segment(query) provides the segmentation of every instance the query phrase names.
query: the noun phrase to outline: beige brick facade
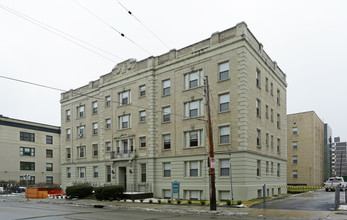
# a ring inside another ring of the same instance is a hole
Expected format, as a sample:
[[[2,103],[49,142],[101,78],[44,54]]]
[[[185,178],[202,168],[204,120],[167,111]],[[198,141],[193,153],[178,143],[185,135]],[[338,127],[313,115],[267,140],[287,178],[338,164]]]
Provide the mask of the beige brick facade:
[[[174,50],[157,57],[151,57],[142,61],[128,60],[118,64],[110,73],[102,76],[88,85],[62,94],[61,100],[62,116],[62,175],[63,185],[67,186],[77,182],[88,182],[95,186],[109,184],[125,184],[128,191],[150,189],[156,197],[170,197],[171,182],[180,181],[180,198],[201,199],[209,200],[207,159],[208,149],[205,125],[204,90],[204,77],[208,76],[211,99],[211,112],[216,162],[216,187],[218,200],[230,199],[230,188],[229,161],[231,165],[234,196],[234,200],[244,200],[259,197],[263,184],[267,184],[269,196],[285,193],[284,189],[274,187],[286,184],[286,76],[268,56],[244,23],[240,23],[235,27],[219,33],[214,33],[210,38],[179,50]],[[78,133],[81,126],[85,126],[85,133],[80,137]],[[93,134],[93,123],[97,123],[97,134]],[[93,112],[93,102],[97,102],[97,112]],[[266,134],[268,134],[268,144],[266,144]],[[270,146],[270,136],[274,142]],[[71,136],[67,138],[69,128]],[[97,153],[93,152],[93,143]],[[112,123],[107,126],[107,119]],[[80,148],[84,149],[81,155]]]
[[[29,174],[31,177],[31,184],[46,183],[59,184],[61,183],[60,166],[60,127],[31,122],[0,116],[0,149],[2,153],[0,157],[0,180],[5,182],[12,181],[25,185],[23,178],[23,174]]]
[[[318,186],[322,186],[324,179],[324,124],[314,111],[292,114],[288,114],[288,151],[287,174],[287,180],[289,185],[299,185]]]

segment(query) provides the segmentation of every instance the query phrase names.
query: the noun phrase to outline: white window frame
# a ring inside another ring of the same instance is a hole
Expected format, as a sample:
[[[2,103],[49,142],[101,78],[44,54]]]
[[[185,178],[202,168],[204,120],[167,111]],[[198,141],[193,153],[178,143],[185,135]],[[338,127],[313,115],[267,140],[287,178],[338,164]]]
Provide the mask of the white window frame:
[[[163,165],[163,177],[171,177],[171,162],[164,162]]]
[[[219,97],[219,111],[222,112],[229,111],[230,109],[230,93],[223,93],[225,94],[220,94]],[[223,107],[221,106],[227,106],[227,108]]]
[[[77,129],[78,137],[80,138],[85,137],[85,125],[80,125],[82,126],[78,126]]]
[[[122,106],[131,104],[131,91],[129,90],[121,92],[119,94],[119,105]]]
[[[146,96],[146,85],[141,85],[139,88],[139,96],[141,97]]]
[[[230,143],[230,126],[228,125],[226,126],[219,126],[219,144],[226,144]],[[226,138],[227,138],[227,141],[223,140]]]
[[[230,159],[221,159],[219,160],[220,164],[220,176],[230,176]]]
[[[97,135],[98,133],[98,123],[96,122],[94,123],[93,124],[93,135]]]
[[[92,144],[93,153],[93,157],[98,157],[98,152],[99,148],[98,150],[98,144]]]
[[[123,115],[118,117],[119,123],[119,128],[120,130],[125,129],[131,128],[131,123],[130,125],[131,119],[130,114],[125,114],[127,115]],[[125,123],[127,124],[124,124]]]
[[[164,134],[162,135],[163,141],[163,149],[166,150],[170,150],[171,148],[171,134]]]
[[[185,161],[185,177],[201,177],[203,174],[203,161],[199,161],[199,160],[197,161]],[[191,172],[194,171],[193,173]],[[195,171],[196,169],[196,173]]]
[[[204,134],[203,129],[198,129],[194,130],[186,131],[184,133],[184,144],[185,148],[197,147],[201,147],[204,146]],[[191,146],[192,142],[192,140],[196,140],[195,139],[191,139],[196,132],[197,138],[197,146]]]
[[[184,104],[185,118],[190,118],[203,116],[204,114],[204,104],[203,100],[193,100],[195,101],[185,102]],[[192,111],[196,111],[196,115],[192,115]]]
[[[66,121],[70,121],[71,119],[71,111],[72,110],[68,109],[66,111]]]
[[[68,128],[66,130],[66,140],[70,140],[71,138],[71,130],[72,129]]]
[[[146,136],[141,136],[143,137],[139,137],[140,141],[140,146],[141,148],[145,148],[146,146]]]
[[[184,89],[186,90],[196,88],[204,85],[203,78],[203,71],[202,69],[200,70],[185,74],[184,77],[184,85],[185,85]],[[194,81],[194,85],[193,83]]]
[[[292,148],[293,150],[297,150],[298,148],[298,142],[297,141],[293,141],[292,144]]]
[[[79,174],[79,178],[86,178],[86,167],[78,167]]]
[[[107,119],[106,120],[106,129],[110,129],[111,127],[111,119],[109,118]]]
[[[227,62],[223,62],[219,63],[218,68],[219,66],[219,79],[220,81],[229,79],[230,78],[230,74],[228,73],[230,73],[229,68],[230,70],[229,61],[225,61]],[[222,77],[223,75],[223,79]]]
[[[171,84],[170,79],[165,79],[167,80],[163,80],[162,83],[163,91],[162,89],[162,94],[163,96],[170,95],[171,93]]]
[[[86,117],[85,116],[85,105],[80,105],[82,106],[77,107],[78,114],[78,118]]]
[[[95,101],[92,103],[93,109],[92,110],[93,114],[97,114],[98,112],[98,105],[97,101]]]
[[[146,110],[141,110],[139,114],[140,116],[140,122],[146,122]]]
[[[297,179],[298,177],[298,170],[292,170],[292,177],[293,179]]]
[[[112,148],[111,143],[112,142],[109,141],[105,142],[105,144],[107,153],[108,152],[112,151]]]
[[[163,122],[170,122],[171,120],[171,107],[169,106],[164,107],[162,108],[163,116]]]
[[[86,158],[86,146],[78,146],[77,149],[78,154],[78,158]]]
[[[298,156],[296,155],[295,154],[292,158],[292,164],[296,164],[294,165],[298,164]]]
[[[111,96],[106,96],[105,99],[106,103],[106,107],[109,107],[111,104]]]

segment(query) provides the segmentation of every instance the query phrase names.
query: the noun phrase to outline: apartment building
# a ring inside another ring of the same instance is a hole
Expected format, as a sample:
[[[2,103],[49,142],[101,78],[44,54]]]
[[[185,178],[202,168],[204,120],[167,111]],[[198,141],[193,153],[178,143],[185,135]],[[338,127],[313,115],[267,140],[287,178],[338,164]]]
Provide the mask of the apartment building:
[[[335,161],[334,165],[335,170],[334,174],[337,176],[343,176],[343,177],[347,176],[347,142],[342,142],[339,137],[335,137],[334,140],[335,140],[334,147],[334,157]]]
[[[0,181],[6,182],[13,181],[21,185],[25,185],[23,174],[30,174],[30,184],[46,183],[51,184],[60,184],[61,180],[60,179],[60,127],[42,124],[5,117],[0,114],[0,149],[2,153],[0,156]]]
[[[289,114],[287,119],[288,125],[288,150],[287,173],[287,177],[288,185],[322,186],[324,179],[324,161],[325,156],[324,147],[324,124],[314,111],[313,111],[299,113]]]
[[[95,186],[115,184],[125,185],[127,191],[152,191],[155,197],[171,198],[171,183],[177,180],[180,184],[180,198],[186,199],[209,200],[208,149],[204,102],[204,80],[207,75],[210,89],[211,113],[216,163],[216,184],[217,200],[231,200],[231,184],[233,188],[234,200],[246,200],[262,196],[262,186],[266,183],[268,196],[286,193],[286,189],[277,186],[286,185],[287,132],[286,101],[286,76],[277,65],[265,52],[246,24],[243,22],[225,31],[213,33],[210,38],[178,50],[172,50],[165,54],[138,61],[130,59],[116,65],[111,72],[84,86],[61,94],[62,132],[61,139],[62,179],[63,187],[78,183],[89,183]]]
[[[332,156],[333,148],[333,144],[332,131],[331,127],[327,124],[325,122],[324,127],[324,180],[328,179],[329,177],[333,176],[333,170],[332,172],[333,165],[332,160],[333,154]]]

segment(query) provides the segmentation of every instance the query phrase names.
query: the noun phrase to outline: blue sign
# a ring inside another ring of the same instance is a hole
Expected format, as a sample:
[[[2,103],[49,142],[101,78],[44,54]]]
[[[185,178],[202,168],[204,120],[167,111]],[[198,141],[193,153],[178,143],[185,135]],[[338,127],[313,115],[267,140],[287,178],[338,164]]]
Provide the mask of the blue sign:
[[[179,200],[179,195],[180,183],[176,181],[175,181],[173,182],[172,183],[172,188],[171,193],[172,191],[172,197],[171,195],[172,199],[173,201],[174,193],[175,195],[176,193]]]

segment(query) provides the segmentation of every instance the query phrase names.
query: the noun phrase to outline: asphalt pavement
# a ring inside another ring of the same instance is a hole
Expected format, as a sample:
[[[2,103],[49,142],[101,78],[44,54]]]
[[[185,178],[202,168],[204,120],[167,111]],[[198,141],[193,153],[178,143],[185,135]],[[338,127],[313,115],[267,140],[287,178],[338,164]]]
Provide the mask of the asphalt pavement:
[[[56,199],[51,198],[43,199],[30,199],[27,201],[23,194],[17,194],[5,196],[3,195],[0,196],[0,201],[14,201],[22,203],[57,204],[71,206],[103,207],[122,210],[132,210],[143,211],[180,213],[195,214],[209,214],[221,216],[221,215],[230,216],[247,216],[256,218],[271,219],[347,219],[347,211],[342,210],[338,211],[328,210],[323,211],[311,210],[300,210],[278,209],[273,209],[267,205],[266,208],[259,207],[257,208],[248,208],[250,207],[237,208],[224,205],[217,206],[217,211],[210,211],[210,207],[208,205],[202,206],[201,205],[171,204],[163,203],[159,204],[152,198],[153,203],[150,203],[148,199],[143,202],[134,202],[130,200],[126,201],[100,201],[88,199],[78,199],[68,200],[60,198]],[[292,200],[295,195],[282,199],[277,200],[279,201],[287,199]],[[275,203],[276,201],[271,202]]]

